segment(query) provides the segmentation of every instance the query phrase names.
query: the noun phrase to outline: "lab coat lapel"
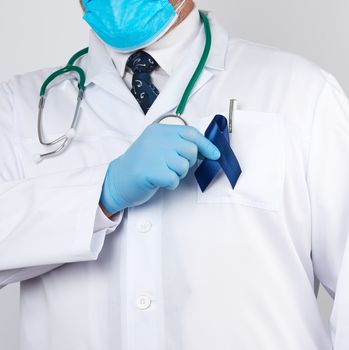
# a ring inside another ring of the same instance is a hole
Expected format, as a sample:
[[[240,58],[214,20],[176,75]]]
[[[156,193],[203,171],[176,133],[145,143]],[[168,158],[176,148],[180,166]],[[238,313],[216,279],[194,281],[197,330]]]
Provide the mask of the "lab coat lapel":
[[[100,74],[93,79],[94,83],[108,92],[118,99],[124,102],[129,106],[133,108],[143,114],[144,114],[139,104],[130,91],[123,80],[120,76],[117,71],[113,72],[105,73]]]
[[[127,87],[108,54],[104,45],[96,35],[91,30],[90,39],[90,48],[86,64],[87,80],[86,85],[94,83],[125,103],[139,113],[144,115],[139,104]],[[159,117],[175,111],[192,76],[200,60],[206,40],[204,30],[202,25],[200,33],[187,53],[184,57],[183,61],[173,73],[148,112],[145,119],[148,124]],[[212,37],[212,46],[208,60],[204,69],[191,94],[191,97],[210,81],[214,76],[214,70],[224,70],[226,53],[228,45],[228,35],[211,14],[208,14],[211,27]]]
[[[179,65],[172,75],[156,100],[146,115],[147,122],[151,122],[160,117],[170,113],[174,113],[179,104],[185,90],[200,60],[205,45],[206,37],[202,26],[200,33],[190,49],[183,59],[183,63]],[[204,69],[191,94],[191,97],[210,81],[214,76],[214,70],[224,70],[225,64],[225,58],[228,45],[228,35],[226,32],[214,18],[211,14],[208,14],[211,27],[212,37],[212,44],[210,54]]]
[[[89,53],[87,58],[86,69],[87,77],[86,86],[92,83],[97,85],[106,91],[136,110],[143,114],[141,107],[128,88],[114,65],[111,58],[103,44],[91,30],[90,38]]]
[[[179,104],[184,92],[195,69],[197,65],[197,62],[188,62],[186,66],[182,68],[172,75],[163,89],[148,112],[146,118],[150,123],[159,117],[170,113],[174,113]],[[213,73],[206,69],[202,73],[191,94],[191,96],[194,94],[209,81],[213,77]]]

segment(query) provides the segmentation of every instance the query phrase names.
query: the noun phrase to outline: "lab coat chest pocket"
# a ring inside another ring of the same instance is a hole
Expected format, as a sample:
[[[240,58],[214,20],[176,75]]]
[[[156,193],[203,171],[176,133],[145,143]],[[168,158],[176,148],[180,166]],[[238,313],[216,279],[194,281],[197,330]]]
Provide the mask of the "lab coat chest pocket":
[[[230,135],[230,144],[238,159],[242,170],[242,173],[234,189],[231,186],[224,172],[222,170],[204,192],[197,185],[197,199],[198,203],[217,203],[228,202],[270,210],[278,210],[281,202],[285,173],[285,147],[284,124],[283,115],[278,113],[248,112],[250,111],[236,111],[233,122],[233,131]],[[203,134],[214,116],[199,119],[199,129]]]

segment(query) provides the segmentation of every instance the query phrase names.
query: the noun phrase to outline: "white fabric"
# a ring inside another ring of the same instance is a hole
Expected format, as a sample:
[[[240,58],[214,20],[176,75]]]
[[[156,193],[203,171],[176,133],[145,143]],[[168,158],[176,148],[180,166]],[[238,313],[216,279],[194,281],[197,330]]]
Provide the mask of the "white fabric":
[[[180,68],[174,71],[146,117],[115,68],[103,44],[91,34],[90,54],[81,62],[89,77],[77,137],[64,155],[35,164],[31,156],[45,149],[38,143],[36,133],[37,93],[44,79],[52,69],[15,77],[0,87],[0,208],[0,285],[38,275],[21,283],[21,348],[25,350],[179,350],[243,349],[276,350],[347,350],[349,345],[349,249],[348,244],[349,218],[349,102],[333,77],[308,61],[276,49],[236,39],[228,40],[227,34],[210,14],[213,38],[212,50],[204,71],[190,99],[184,115],[190,124],[203,132],[216,112],[228,116],[229,99],[238,98],[241,109],[235,114],[231,142],[243,171],[234,191],[222,172],[205,193],[201,193],[194,176],[195,166],[175,191],[161,190],[145,205],[126,210],[115,232],[105,235],[115,227],[93,232],[99,193],[108,162],[123,153],[154,119],[174,111],[186,85],[197,65],[205,41],[203,28],[187,49]],[[68,127],[76,99],[76,86],[68,81],[51,90],[45,112],[45,132],[53,138]],[[334,295],[335,303],[330,326],[322,322],[316,300],[316,277]]]
[[[177,64],[181,62],[185,53],[191,42],[195,39],[199,32],[200,28],[200,18],[198,10],[196,6],[183,22],[165,35],[159,40],[143,50],[152,56],[159,65],[159,68],[155,69],[151,74],[152,82],[158,89],[161,92],[169,77],[176,68]],[[129,89],[131,89],[133,73],[126,65],[128,59],[133,53],[122,53],[118,52],[111,47],[105,44],[107,50],[111,56],[114,64]]]

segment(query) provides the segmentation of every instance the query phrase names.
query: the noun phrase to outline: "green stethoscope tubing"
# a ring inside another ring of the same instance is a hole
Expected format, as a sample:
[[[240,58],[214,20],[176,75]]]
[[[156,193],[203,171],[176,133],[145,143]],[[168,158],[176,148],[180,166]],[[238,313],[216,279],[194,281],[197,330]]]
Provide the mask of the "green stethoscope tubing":
[[[41,88],[40,93],[40,97],[45,96],[46,92],[46,90],[49,84],[58,77],[66,73],[73,72],[79,73],[78,74],[80,79],[79,86],[79,90],[84,91],[85,89],[86,75],[84,71],[79,67],[74,65],[75,62],[81,57],[87,54],[89,50],[88,48],[84,48],[72,56],[72,57],[68,62],[66,66],[59,70],[53,73],[46,79]]]
[[[200,77],[203,70],[207,61],[211,49],[212,41],[212,37],[210,25],[208,18],[204,13],[200,11],[200,16],[203,22],[205,31],[206,41],[203,53],[199,63],[185,91],[176,111],[176,115],[182,115],[186,106],[191,93],[195,86],[195,85]]]
[[[86,75],[83,69],[76,65],[77,60],[89,52],[89,48],[87,47],[74,54],[68,62],[66,66],[51,74],[44,82],[40,90],[40,96],[38,116],[38,137],[41,144],[45,146],[51,146],[56,144],[60,144],[58,148],[47,153],[34,155],[35,162],[39,162],[45,158],[55,156],[61,153],[69,145],[75,134],[78,122],[80,109],[86,86]],[[74,72],[78,74],[79,78],[78,88],[79,88],[76,106],[73,119],[70,128],[66,134],[51,141],[46,141],[43,134],[43,127],[42,123],[48,85],[58,77],[69,72]],[[181,116],[183,113],[189,98],[205,66],[210,52],[212,41],[210,24],[208,18],[204,13],[200,11],[201,20],[203,21],[206,38],[205,47],[198,65],[192,77],[187,86],[176,111],[176,115],[170,115],[159,118],[152,123],[160,123],[165,119],[175,117],[186,125],[188,124]]]
[[[203,21],[206,39],[206,41],[203,53],[199,63],[192,77],[187,86],[180,102],[178,106],[176,111],[176,115],[178,116],[182,115],[184,111],[192,91],[201,75],[206,63],[211,49],[212,41],[212,35],[209,21],[207,16],[201,11],[199,11],[202,22]],[[82,93],[85,90],[86,76],[84,71],[79,67],[74,64],[80,58],[88,53],[89,48],[84,48],[72,56],[67,65],[63,68],[55,72],[48,77],[43,84],[40,91],[40,97],[45,96],[48,85],[55,79],[61,75],[67,73],[72,72],[76,72],[79,76],[80,80],[79,85],[79,89]]]

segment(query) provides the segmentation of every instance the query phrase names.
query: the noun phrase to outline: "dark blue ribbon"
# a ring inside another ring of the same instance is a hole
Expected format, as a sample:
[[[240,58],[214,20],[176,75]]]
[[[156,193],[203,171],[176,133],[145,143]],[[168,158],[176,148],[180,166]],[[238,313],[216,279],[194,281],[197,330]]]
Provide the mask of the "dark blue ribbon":
[[[221,154],[220,159],[216,160],[205,159],[200,165],[195,172],[195,176],[197,180],[202,192],[204,192],[208,186],[221,170],[223,169],[233,189],[234,188],[242,171],[241,170],[239,163],[230,145],[227,119],[221,115],[216,115],[205,132],[205,137],[209,139],[220,150]]]

